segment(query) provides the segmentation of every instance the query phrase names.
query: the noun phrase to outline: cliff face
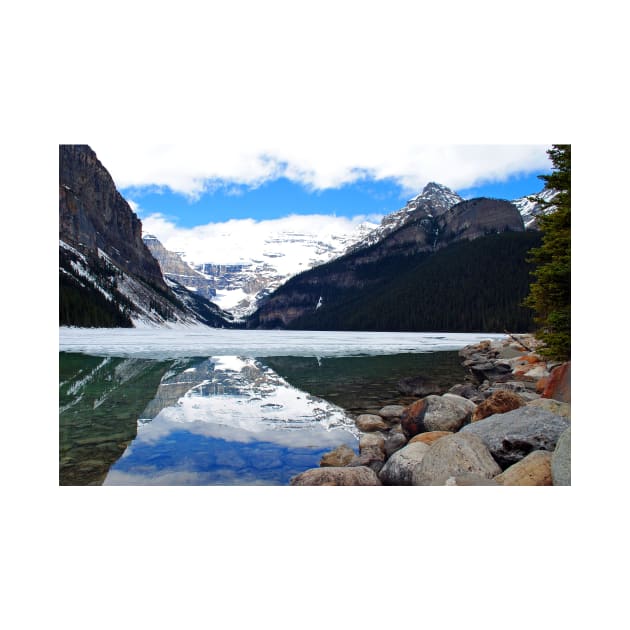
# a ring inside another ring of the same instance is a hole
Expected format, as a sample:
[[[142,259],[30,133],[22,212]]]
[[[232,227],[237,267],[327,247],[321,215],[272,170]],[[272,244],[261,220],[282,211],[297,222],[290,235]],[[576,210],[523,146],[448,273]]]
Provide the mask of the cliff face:
[[[163,290],[167,291],[159,266],[143,242],[141,222],[117,190],[113,180],[92,149],[86,145],[59,145],[59,238],[83,253],[97,255],[100,248],[124,272],[146,280]]]

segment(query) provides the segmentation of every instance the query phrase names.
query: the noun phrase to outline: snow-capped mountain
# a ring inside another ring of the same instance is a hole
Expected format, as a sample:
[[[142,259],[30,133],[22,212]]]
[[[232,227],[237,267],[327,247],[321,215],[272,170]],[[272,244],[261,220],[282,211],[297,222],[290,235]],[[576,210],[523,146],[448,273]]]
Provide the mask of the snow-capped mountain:
[[[432,219],[442,215],[455,205],[465,200],[446,186],[431,181],[426,185],[421,193],[409,200],[403,208],[387,215],[382,219],[381,223],[348,249],[348,252],[370,246],[381,241],[387,236],[410,221],[417,218],[427,218]]]
[[[291,277],[343,254],[351,245],[365,237],[377,224],[367,221],[357,225],[349,221],[345,223],[323,217],[315,222],[302,216],[290,216],[279,222],[248,223],[235,221],[217,225],[217,232],[202,249],[197,245],[187,249],[185,244],[177,245],[177,254],[167,250],[168,255],[158,254],[157,258],[165,277],[176,280],[191,289],[213,295],[212,301],[238,318],[244,318],[255,310],[262,299]],[[144,241],[154,254],[159,250],[156,236],[145,234]]]
[[[552,202],[555,197],[560,193],[556,190],[548,190],[546,189],[541,192],[536,194],[523,197],[512,201],[519,211],[523,219],[524,223],[526,229],[537,229],[537,224],[536,217],[542,214],[549,214],[555,210],[557,206],[547,206],[546,204]]]

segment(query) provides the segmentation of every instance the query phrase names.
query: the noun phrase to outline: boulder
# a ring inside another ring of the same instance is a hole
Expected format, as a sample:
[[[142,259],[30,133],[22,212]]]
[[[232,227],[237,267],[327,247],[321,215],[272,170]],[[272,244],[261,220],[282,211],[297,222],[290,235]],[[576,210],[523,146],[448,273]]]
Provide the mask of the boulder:
[[[477,406],[472,415],[471,419],[472,423],[497,413],[504,413],[511,410],[516,409],[524,405],[525,401],[516,393],[506,390],[497,390]]]
[[[454,432],[446,431],[431,431],[418,434],[409,440],[409,443],[414,443],[421,442],[429,445],[439,439],[448,435],[452,435]]]
[[[355,453],[352,449],[345,445],[341,445],[335,449],[323,455],[320,461],[320,467],[338,467],[347,465],[355,457]]]
[[[385,448],[386,458],[392,457],[390,456],[403,447],[407,444],[407,437],[400,431],[394,431],[393,429],[385,439]]]
[[[366,466],[378,473],[383,466],[386,457],[385,444],[385,439],[383,435],[379,433],[368,433],[361,436],[359,443],[359,448],[360,454],[352,458],[349,462],[343,465],[355,467],[360,466]]]
[[[440,386],[437,382],[421,375],[410,377],[401,379],[397,384],[397,389],[399,393],[408,396],[414,396],[423,397],[432,394],[441,394],[444,388]]]
[[[470,433],[480,437],[488,448],[496,461],[504,469],[519,461],[532,451],[537,450],[553,451],[562,432],[569,426],[569,422],[566,418],[543,409],[526,405],[517,409],[501,414],[496,414],[463,427],[460,432],[464,434]]]
[[[473,473],[463,474],[449,477],[444,484],[446,486],[497,486],[499,485],[494,478],[489,479]]]
[[[396,419],[401,417],[405,407],[401,405],[387,405],[379,410],[378,415],[383,418],[390,419]]]
[[[385,456],[385,439],[383,435],[379,433],[369,433],[361,436],[359,442],[359,449],[360,453],[368,451],[375,451],[380,452]]]
[[[412,485],[421,485],[425,486],[444,485],[449,478],[464,474],[472,473],[489,480],[502,472],[500,468],[481,439],[476,435],[459,432],[442,438],[435,442],[419,464],[412,473]]]
[[[548,486],[552,485],[551,465],[552,455],[549,451],[538,450],[532,452],[518,462],[509,467],[502,473],[496,476],[495,480],[499,485],[510,486]]]
[[[290,479],[290,485],[295,486],[320,486],[324,485],[341,486],[380,486],[382,484],[377,475],[373,470],[367,467],[327,467],[323,468],[316,468],[307,470]]]
[[[468,421],[476,405],[465,398],[451,394],[446,394],[442,396],[436,396],[432,395],[418,401],[407,407],[402,417],[401,424],[403,430],[407,436],[411,437],[425,431],[457,431]]]
[[[571,486],[571,430],[569,426],[559,438],[552,456],[551,465],[552,483],[556,486]]]
[[[449,389],[447,393],[451,393],[468,399],[472,401],[477,404],[486,398],[484,396],[476,387],[469,383],[464,384],[459,384],[455,385]]]
[[[371,414],[363,414],[358,416],[355,422],[358,429],[365,432],[371,432],[381,430],[388,430],[390,427],[380,416]]]
[[[571,363],[567,362],[553,369],[550,375],[547,383],[542,394],[542,398],[549,398],[568,403],[571,403]]]
[[[530,406],[545,409],[555,414],[560,415],[570,420],[571,414],[571,404],[562,402],[553,399],[543,398],[538,398],[538,399],[527,402],[527,406]]]
[[[432,447],[423,443],[417,443],[413,444],[409,444],[397,451],[389,458],[379,473],[379,477],[384,485],[411,485],[412,474],[415,468],[419,465],[426,454]]]

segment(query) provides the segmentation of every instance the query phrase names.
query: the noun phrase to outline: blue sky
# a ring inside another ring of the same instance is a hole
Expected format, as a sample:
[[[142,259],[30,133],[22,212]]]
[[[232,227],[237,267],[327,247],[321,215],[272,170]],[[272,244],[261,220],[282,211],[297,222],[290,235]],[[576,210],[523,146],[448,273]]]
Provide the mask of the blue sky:
[[[192,196],[181,192],[175,192],[167,186],[147,186],[122,188],[121,193],[129,200],[133,201],[138,215],[141,219],[158,214],[178,227],[189,228],[210,223],[249,218],[260,220],[278,219],[293,214],[331,214],[342,217],[383,215],[394,211],[405,205],[406,200],[422,190],[412,191],[393,178],[377,180],[367,178],[335,187],[318,190],[283,176],[254,186],[227,182],[210,186],[208,190]],[[543,169],[538,169],[533,172],[512,174],[503,180],[454,189],[464,198],[483,196],[501,198],[510,200],[540,191],[544,184],[537,176],[550,171]]]

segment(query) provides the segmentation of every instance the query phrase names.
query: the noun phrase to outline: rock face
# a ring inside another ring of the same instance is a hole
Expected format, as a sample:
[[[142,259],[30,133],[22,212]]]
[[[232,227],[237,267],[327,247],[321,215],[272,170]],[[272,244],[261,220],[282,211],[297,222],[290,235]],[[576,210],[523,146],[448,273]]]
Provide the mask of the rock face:
[[[379,473],[379,477],[384,485],[411,485],[412,475],[415,469],[430,450],[431,446],[421,443],[410,444],[395,452],[387,461]]]
[[[471,434],[465,434],[460,432],[440,439],[433,444],[418,466],[414,470],[412,476],[412,485],[444,485],[449,478],[470,473],[489,479],[500,474],[501,470],[482,440],[478,436]]]
[[[569,425],[567,419],[543,409],[525,406],[518,409],[501,414],[496,414],[466,426],[460,431],[464,434],[472,434],[480,437],[490,451],[493,457],[500,465],[504,469],[519,461],[534,450],[540,450],[553,451],[560,436]]]
[[[499,485],[510,486],[548,486],[552,485],[551,463],[552,458],[552,454],[547,451],[538,450],[532,452],[521,460],[508,468],[502,473],[496,476],[495,480]]]
[[[86,145],[59,145],[59,238],[78,250],[96,252],[100,247],[123,271],[146,280],[167,293],[168,289],[164,282],[159,265],[143,242],[141,222],[117,190],[113,180],[92,149]]]
[[[177,292],[163,277],[159,265],[142,240],[141,222],[117,190],[110,175],[88,145],[59,145],[59,298],[60,325],[91,327],[130,327],[139,322],[146,324],[162,324],[166,322],[199,323],[221,327],[231,325],[217,307],[202,296],[193,295],[182,286],[177,285]]]
[[[213,279],[202,274],[183,261],[179,255],[166,249],[156,236],[146,234],[143,237],[143,241],[153,256],[157,261],[164,277],[174,281],[187,288],[196,292],[206,298],[211,300],[216,294]]]
[[[358,466],[360,467],[331,467],[310,469],[292,478],[290,482],[291,486],[380,486],[382,484],[377,475],[371,468]]]
[[[551,472],[553,485],[564,486],[571,486],[571,431],[570,426],[560,437],[558,441],[551,460]]]

